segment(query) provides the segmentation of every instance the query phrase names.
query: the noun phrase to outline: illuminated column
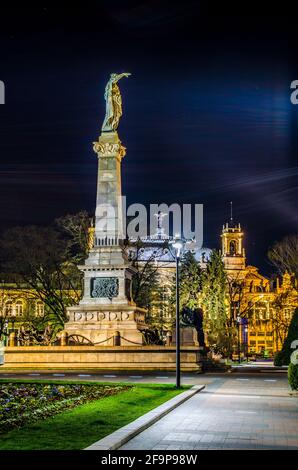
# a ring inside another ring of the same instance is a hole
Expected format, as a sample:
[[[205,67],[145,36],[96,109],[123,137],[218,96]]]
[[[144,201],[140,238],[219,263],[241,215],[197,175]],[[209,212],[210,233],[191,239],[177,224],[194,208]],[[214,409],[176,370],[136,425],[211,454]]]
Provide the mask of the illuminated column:
[[[98,168],[97,191],[95,218],[95,235],[96,245],[110,244],[118,244],[118,240],[124,238],[123,231],[122,202],[121,183],[121,161],[125,154],[125,149],[120,140],[116,131],[114,132],[103,132],[93,147],[98,157]]]

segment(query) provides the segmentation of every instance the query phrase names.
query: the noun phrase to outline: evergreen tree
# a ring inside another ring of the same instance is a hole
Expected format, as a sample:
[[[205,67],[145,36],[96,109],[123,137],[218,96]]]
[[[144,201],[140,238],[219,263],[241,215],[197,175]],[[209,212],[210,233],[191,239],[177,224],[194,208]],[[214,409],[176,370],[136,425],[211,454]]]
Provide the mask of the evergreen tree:
[[[183,308],[187,307],[193,310],[200,306],[200,294],[202,286],[202,271],[200,266],[191,252],[187,252],[182,259],[181,264],[179,271],[180,307],[180,312]]]
[[[193,326],[197,331],[198,335],[199,345],[204,347],[205,343],[202,320],[201,298],[202,280],[202,269],[191,252],[186,252],[181,261],[181,264],[179,268],[179,283],[180,305],[179,304],[180,317],[182,321],[182,326],[185,325]],[[172,307],[172,327],[175,327],[175,316],[176,294],[176,286],[173,281],[171,301]]]
[[[204,311],[204,318],[203,325],[208,344],[211,350],[222,354],[225,356],[231,356],[236,338],[236,330],[235,326],[230,324],[228,312],[227,291],[227,279],[222,258],[220,252],[214,250],[212,253],[203,276],[202,293],[202,303]]]
[[[276,365],[289,365],[290,361],[290,357],[293,351],[291,347],[293,341],[298,340],[298,308],[296,308],[296,309],[291,320],[287,336],[283,345],[282,349],[278,354],[277,352],[277,357],[275,360]]]

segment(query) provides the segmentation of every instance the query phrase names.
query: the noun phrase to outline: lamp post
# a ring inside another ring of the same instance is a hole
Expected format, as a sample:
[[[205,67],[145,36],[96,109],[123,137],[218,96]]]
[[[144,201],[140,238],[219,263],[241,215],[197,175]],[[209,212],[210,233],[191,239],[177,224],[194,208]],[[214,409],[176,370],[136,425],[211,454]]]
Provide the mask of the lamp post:
[[[241,317],[238,315],[236,319],[237,321],[238,337],[238,362],[240,365],[241,361],[241,357],[240,342],[240,329]]]
[[[246,360],[248,363],[248,325],[246,324],[244,328],[245,334],[245,348]]]
[[[8,322],[9,326],[9,334],[12,333],[14,333],[15,329],[16,313],[16,312],[12,306],[10,313],[9,314]]]
[[[5,336],[4,341],[4,345],[7,346],[7,339],[9,334],[8,327],[8,321],[6,318],[4,325]]]
[[[185,244],[185,241],[177,236],[170,242],[171,246],[175,249],[176,271],[176,388],[180,388],[181,383],[180,358],[180,324],[179,305],[180,301],[179,292],[179,262],[181,255],[183,249]]]

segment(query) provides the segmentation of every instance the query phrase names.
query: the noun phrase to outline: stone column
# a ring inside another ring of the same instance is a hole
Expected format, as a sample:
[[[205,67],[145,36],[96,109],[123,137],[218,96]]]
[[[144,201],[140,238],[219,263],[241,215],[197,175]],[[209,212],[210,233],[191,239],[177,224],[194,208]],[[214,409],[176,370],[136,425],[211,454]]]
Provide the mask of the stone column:
[[[133,274],[135,269],[128,260],[121,243],[124,237],[122,210],[121,183],[121,161],[125,154],[125,148],[123,147],[116,131],[108,131],[101,134],[97,142],[92,145],[98,157],[98,168],[97,191],[94,234],[94,241],[84,265],[78,266],[84,274],[84,295],[78,306],[68,308],[69,322],[64,326],[69,335],[79,335],[89,340],[94,344],[99,343],[106,346],[109,344],[103,342],[112,337],[114,342],[118,344],[121,335],[121,345],[142,344],[143,340],[142,332],[146,327],[144,320],[144,310],[137,307],[131,298],[129,291]]]
[[[98,157],[98,170],[97,193],[95,221],[95,233],[96,245],[117,244],[119,239],[123,239],[123,226],[121,188],[121,161],[125,154],[125,149],[120,140],[116,131],[114,132],[103,132],[99,138],[98,142],[95,142],[93,147]]]

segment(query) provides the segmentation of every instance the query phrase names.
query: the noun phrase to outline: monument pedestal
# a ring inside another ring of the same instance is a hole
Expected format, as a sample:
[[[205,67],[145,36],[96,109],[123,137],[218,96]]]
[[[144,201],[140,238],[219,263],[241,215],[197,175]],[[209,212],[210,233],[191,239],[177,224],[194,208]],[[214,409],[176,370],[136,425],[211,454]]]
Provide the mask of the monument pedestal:
[[[9,347],[5,348],[5,364],[0,367],[6,373],[10,371],[21,370],[27,369],[29,371],[43,370],[49,372],[70,370],[78,372],[84,372],[88,370],[96,372],[109,372],[121,371],[125,372],[156,371],[175,371],[176,367],[176,348],[172,346],[140,346],[136,345],[122,346],[98,346],[71,345],[67,346],[35,346]],[[200,372],[202,368],[200,352],[197,347],[186,347],[181,347],[181,371],[186,372]]]
[[[95,305],[81,304],[81,305],[69,308],[68,311],[69,320],[65,329],[69,336],[73,336],[73,341],[78,343],[85,344],[91,343],[94,345],[110,346],[114,344],[114,337],[116,333],[120,335],[120,342],[121,346],[130,345],[143,345],[143,339],[142,330],[146,329],[145,320],[145,311],[133,305]],[[83,338],[89,340],[84,342]]]
[[[84,273],[84,295],[79,305],[67,308],[67,315],[69,319],[65,326],[65,330],[75,343],[113,345],[115,333],[120,337],[120,345],[144,344],[142,330],[146,329],[145,318],[145,310],[137,307],[132,300],[131,289],[132,277],[134,270],[124,257],[120,246],[94,246],[91,250],[85,265],[79,267]]]
[[[181,346],[195,346],[199,347],[198,335],[196,329],[192,327],[180,327],[180,342]],[[176,346],[176,329],[174,328],[172,332],[172,340],[171,344]]]

